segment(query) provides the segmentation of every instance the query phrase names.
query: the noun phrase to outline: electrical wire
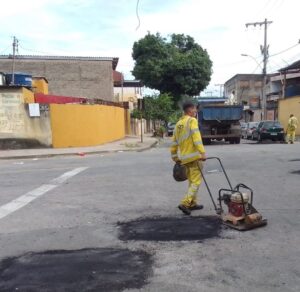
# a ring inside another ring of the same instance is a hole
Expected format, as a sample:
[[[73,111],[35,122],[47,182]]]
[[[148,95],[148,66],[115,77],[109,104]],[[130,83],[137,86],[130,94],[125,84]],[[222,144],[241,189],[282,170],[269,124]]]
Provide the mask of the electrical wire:
[[[258,68],[261,68],[261,64],[264,62],[262,60],[261,62],[257,64],[257,65],[251,74],[254,74]]]
[[[268,5],[272,3],[272,0],[268,0],[260,11],[257,15],[257,17],[261,17],[264,13],[265,15],[265,11],[267,10],[267,7],[270,6]]]
[[[6,52],[8,48],[12,46],[10,45],[8,45],[5,49],[0,52],[0,56],[1,55],[5,53],[5,50]]]
[[[279,55],[288,51],[294,48],[300,44],[299,41],[298,43],[286,49],[276,53],[269,56],[269,58],[272,57]]]
[[[140,27],[141,21],[140,22],[139,11],[139,4],[140,0],[137,0],[136,7],[136,15],[138,20],[138,24],[136,28],[136,32]]]
[[[52,53],[39,51],[34,50],[30,49],[24,47],[19,44],[19,47],[24,50],[27,51],[32,52],[36,54],[53,55]]]
[[[277,72],[280,68],[284,67],[280,64],[279,64],[273,60],[269,60],[269,63],[272,63],[270,64],[274,66],[270,66],[268,69],[268,72],[272,73]]]

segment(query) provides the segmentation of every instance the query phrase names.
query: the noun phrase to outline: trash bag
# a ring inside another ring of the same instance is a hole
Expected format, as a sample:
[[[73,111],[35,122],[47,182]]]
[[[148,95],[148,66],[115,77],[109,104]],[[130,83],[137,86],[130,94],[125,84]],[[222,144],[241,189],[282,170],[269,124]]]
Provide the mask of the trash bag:
[[[178,181],[178,182],[187,180],[186,166],[185,168],[185,166],[180,164],[181,163],[176,163],[173,168],[173,176],[176,181]]]

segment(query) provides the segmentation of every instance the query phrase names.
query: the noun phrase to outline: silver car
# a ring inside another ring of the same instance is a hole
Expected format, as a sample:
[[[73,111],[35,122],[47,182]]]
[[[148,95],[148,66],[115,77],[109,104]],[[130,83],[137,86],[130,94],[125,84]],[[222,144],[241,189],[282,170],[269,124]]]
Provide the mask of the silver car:
[[[241,138],[246,139],[246,135],[248,135],[246,133],[248,125],[248,123],[243,122],[239,123],[241,124]]]
[[[259,122],[249,122],[246,130],[246,137],[244,138],[253,140],[253,134],[254,132],[257,128],[259,124]]]

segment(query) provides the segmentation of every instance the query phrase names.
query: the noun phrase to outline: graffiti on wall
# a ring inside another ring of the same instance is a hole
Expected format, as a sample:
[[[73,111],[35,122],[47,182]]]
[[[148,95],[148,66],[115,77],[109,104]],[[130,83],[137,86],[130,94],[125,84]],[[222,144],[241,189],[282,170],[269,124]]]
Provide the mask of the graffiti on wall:
[[[24,113],[22,101],[22,94],[16,93],[0,93],[0,133],[14,133],[18,132],[24,128]]]

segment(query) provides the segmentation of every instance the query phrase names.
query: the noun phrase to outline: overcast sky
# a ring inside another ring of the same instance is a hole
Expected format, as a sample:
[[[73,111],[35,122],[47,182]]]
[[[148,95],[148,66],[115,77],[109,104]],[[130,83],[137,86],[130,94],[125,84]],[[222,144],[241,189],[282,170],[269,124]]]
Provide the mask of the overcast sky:
[[[260,46],[263,42],[263,27],[249,27],[247,30],[244,23],[262,21],[266,18],[274,22],[268,27],[268,38],[270,56],[298,44],[300,37],[299,12],[300,6],[299,0],[182,0],[140,0],[139,7],[140,25],[137,30],[138,20],[136,14],[137,0],[0,0],[1,7],[0,12],[1,25],[0,32],[0,54],[6,54],[11,53],[12,36],[15,35],[20,41],[19,54],[35,54],[95,56],[111,56],[120,58],[117,70],[124,72],[126,78],[132,78],[131,73],[134,64],[131,55],[133,42],[141,38],[149,31],[153,33],[159,32],[165,36],[172,33],[182,33],[190,35],[203,47],[207,50],[213,62],[213,77],[207,91],[217,90],[216,83],[223,83],[237,73],[260,73],[261,69],[256,62],[260,63],[263,59],[260,55]],[[272,72],[300,58],[300,45],[269,59],[268,72]],[[242,53],[255,57],[256,61],[248,57],[241,57]]]

